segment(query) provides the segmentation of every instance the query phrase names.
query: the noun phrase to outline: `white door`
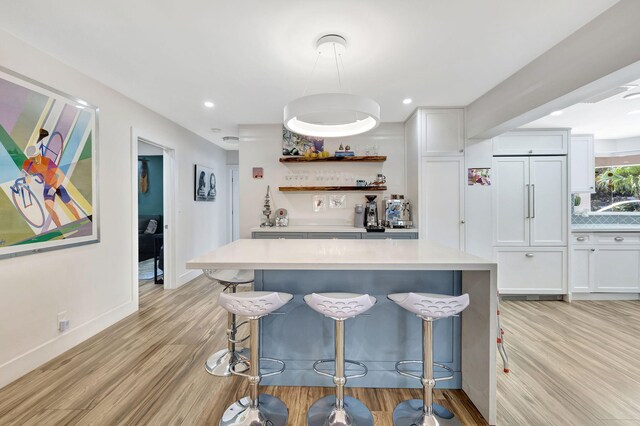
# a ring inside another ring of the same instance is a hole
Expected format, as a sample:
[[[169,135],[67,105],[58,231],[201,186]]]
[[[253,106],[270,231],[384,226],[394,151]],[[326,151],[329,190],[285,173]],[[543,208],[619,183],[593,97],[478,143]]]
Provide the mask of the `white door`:
[[[423,155],[462,155],[464,151],[464,109],[448,109],[428,110],[424,111],[424,121],[425,137],[423,147]]]
[[[568,211],[567,188],[566,157],[562,156],[551,156],[547,157],[530,157],[529,192],[530,246],[565,246],[567,242]]]
[[[529,157],[493,157],[493,210],[494,245],[503,246],[529,246],[529,223],[530,219],[529,202],[530,189],[529,184]]]
[[[424,159],[422,164],[423,180],[424,213],[422,215],[420,229],[425,231],[423,235],[427,239],[455,249],[464,250],[464,205],[463,197],[464,173],[463,169],[464,161],[463,157],[430,157]]]
[[[595,192],[595,168],[594,145],[594,140],[593,135],[571,135],[571,142],[570,162],[571,166],[571,193],[590,193]]]
[[[640,291],[640,249],[636,248],[605,247],[596,249],[594,253],[594,291],[599,292],[636,292]]]
[[[592,269],[593,265],[592,258],[595,249],[587,247],[574,247],[571,252],[570,267],[571,274],[570,279],[570,292],[581,293],[591,291],[591,285]]]

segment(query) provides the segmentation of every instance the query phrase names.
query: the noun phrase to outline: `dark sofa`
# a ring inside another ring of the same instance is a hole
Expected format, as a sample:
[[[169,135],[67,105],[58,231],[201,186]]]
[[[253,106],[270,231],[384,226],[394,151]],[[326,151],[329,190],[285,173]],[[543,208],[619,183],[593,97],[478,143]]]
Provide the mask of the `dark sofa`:
[[[138,262],[149,259],[154,257],[154,241],[153,234],[146,234],[144,233],[151,219],[158,221],[158,225],[155,234],[161,234],[163,231],[163,226],[162,215],[140,215],[138,218],[138,238],[139,242],[138,257]],[[163,243],[160,240],[159,243]]]

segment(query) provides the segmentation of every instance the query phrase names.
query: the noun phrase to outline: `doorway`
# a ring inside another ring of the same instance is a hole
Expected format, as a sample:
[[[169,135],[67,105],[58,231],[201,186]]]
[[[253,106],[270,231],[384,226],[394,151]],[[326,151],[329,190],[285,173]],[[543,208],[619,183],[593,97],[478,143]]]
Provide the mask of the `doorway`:
[[[175,237],[173,233],[173,223],[175,216],[175,150],[152,139],[140,135],[133,130],[131,148],[132,182],[132,254],[133,258],[132,282],[132,296],[139,301],[139,293],[144,288],[148,290],[155,288],[168,289],[175,288]]]
[[[138,282],[140,286],[148,284],[164,284],[164,229],[163,164],[163,149],[139,139],[137,159],[138,163],[137,181],[138,191],[138,250],[137,254],[138,270]]]

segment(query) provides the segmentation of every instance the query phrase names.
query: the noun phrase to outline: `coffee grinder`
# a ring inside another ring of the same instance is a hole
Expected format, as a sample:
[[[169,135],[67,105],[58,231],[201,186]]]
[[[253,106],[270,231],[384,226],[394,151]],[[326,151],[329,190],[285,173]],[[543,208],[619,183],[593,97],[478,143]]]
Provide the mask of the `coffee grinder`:
[[[370,228],[378,227],[378,212],[377,203],[375,200],[377,196],[375,195],[365,195],[367,202],[365,208],[365,227]]]

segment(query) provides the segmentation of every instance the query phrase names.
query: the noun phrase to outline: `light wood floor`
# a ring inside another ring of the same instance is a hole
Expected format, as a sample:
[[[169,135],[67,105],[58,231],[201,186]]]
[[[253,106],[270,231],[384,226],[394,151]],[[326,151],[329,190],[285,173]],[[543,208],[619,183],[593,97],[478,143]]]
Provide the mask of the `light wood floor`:
[[[226,406],[247,393],[245,381],[239,377],[219,378],[208,375],[202,368],[207,356],[224,345],[225,313],[215,305],[219,288],[201,277],[178,290],[166,291],[151,283],[141,286],[140,311],[13,383],[0,390],[0,425],[113,425],[117,424],[184,425],[215,425]],[[506,375],[498,370],[498,424],[505,425],[639,425],[640,418],[640,302],[577,302],[571,305],[560,302],[503,302],[503,324],[507,334],[512,372]],[[366,389],[348,389],[348,393],[362,400],[375,413],[376,425],[390,426],[392,409],[402,400],[420,396],[416,390]],[[263,391],[280,397],[290,409],[290,426],[304,426],[306,409],[318,398],[332,392],[331,388],[266,387]],[[437,391],[438,402],[452,409],[465,425],[485,424],[462,391]]]

